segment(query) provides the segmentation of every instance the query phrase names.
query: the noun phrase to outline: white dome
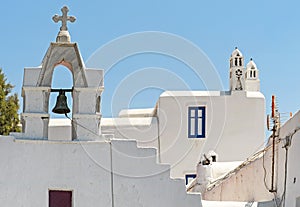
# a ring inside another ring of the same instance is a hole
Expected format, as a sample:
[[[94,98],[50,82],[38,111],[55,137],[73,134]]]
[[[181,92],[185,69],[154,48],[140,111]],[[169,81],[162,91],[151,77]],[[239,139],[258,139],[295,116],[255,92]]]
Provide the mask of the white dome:
[[[246,67],[248,69],[257,69],[257,67],[255,63],[252,59],[252,57]]]
[[[240,56],[242,57],[243,55],[242,54],[237,47],[236,47],[234,51],[232,52],[231,57]]]

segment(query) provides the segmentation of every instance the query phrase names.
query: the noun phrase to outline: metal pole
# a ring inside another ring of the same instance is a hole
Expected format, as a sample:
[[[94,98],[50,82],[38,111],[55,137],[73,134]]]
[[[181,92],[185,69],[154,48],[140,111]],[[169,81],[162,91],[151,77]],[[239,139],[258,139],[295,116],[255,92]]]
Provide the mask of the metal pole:
[[[273,125],[272,132],[273,130],[272,137],[273,141],[272,146],[272,163],[271,186],[271,190],[270,188],[269,192],[276,192],[275,188],[274,190],[275,171],[275,141],[278,124],[278,114],[276,108],[276,103],[275,99],[276,99],[275,95],[272,95],[272,113]]]
[[[274,124],[272,131],[273,131],[272,138],[273,139],[272,142],[273,140],[272,147],[272,167],[271,182],[271,190],[270,188],[269,192],[276,192],[276,190],[274,188],[274,182],[275,166],[275,139],[276,125]]]

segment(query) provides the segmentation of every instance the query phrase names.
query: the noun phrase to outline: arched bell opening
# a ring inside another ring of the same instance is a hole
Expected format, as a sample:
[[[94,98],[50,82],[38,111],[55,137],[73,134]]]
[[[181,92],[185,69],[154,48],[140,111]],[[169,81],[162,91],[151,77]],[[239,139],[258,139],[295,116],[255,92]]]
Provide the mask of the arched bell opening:
[[[48,112],[50,116],[48,127],[48,139],[51,140],[69,140],[67,141],[73,140],[74,135],[72,119],[73,105],[73,74],[71,69],[61,64],[54,67],[52,77],[51,87],[51,91],[49,95],[48,104]]]
[[[65,114],[63,113],[57,113],[53,112],[54,107],[58,107],[61,108],[63,104],[64,105],[62,96],[65,95],[66,99],[66,106],[70,109],[69,113],[67,113],[68,117],[72,118],[73,104],[73,92],[69,91],[73,88],[73,77],[72,73],[69,68],[66,67],[62,65],[57,65],[54,69],[52,77],[52,82],[51,87],[52,91],[50,94],[49,100],[48,113],[50,114],[50,118],[66,118]],[[68,91],[61,91],[60,93],[59,89],[68,89]],[[57,90],[58,91],[54,91],[53,89]]]

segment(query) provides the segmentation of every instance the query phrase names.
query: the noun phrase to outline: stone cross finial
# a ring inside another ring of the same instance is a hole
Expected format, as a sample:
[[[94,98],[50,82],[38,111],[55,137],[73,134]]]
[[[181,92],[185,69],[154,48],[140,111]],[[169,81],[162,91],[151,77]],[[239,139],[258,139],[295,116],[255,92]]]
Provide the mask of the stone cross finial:
[[[59,20],[60,21],[62,22],[62,26],[60,27],[60,31],[66,31],[68,30],[67,25],[67,21],[74,22],[75,22],[76,18],[73,16],[67,16],[67,14],[69,10],[67,6],[64,6],[61,10],[62,12],[62,16],[57,15],[57,14],[52,17],[53,20],[56,24]]]
[[[67,6],[65,6],[61,9],[62,13],[62,16],[57,15],[57,14],[52,17],[53,20],[56,24],[59,21],[63,22],[62,23],[62,25],[56,39],[56,42],[68,43],[71,42],[70,34],[69,34],[67,26],[67,21],[73,22],[77,19],[73,16],[68,16],[67,14],[69,10]]]

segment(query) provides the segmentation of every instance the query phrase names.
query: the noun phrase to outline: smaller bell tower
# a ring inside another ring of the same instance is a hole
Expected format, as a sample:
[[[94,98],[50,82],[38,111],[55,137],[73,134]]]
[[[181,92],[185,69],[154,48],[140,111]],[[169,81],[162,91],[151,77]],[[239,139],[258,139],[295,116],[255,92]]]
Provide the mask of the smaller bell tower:
[[[22,122],[23,138],[36,139],[48,139],[49,115],[49,96],[51,92],[58,92],[52,89],[52,78],[54,69],[59,65],[62,65],[69,69],[73,78],[73,87],[67,91],[72,93],[73,103],[72,110],[72,114],[68,115],[71,120],[72,135],[71,140],[95,140],[101,138],[100,124],[101,118],[100,102],[102,93],[104,89],[103,80],[103,70],[97,69],[86,68],[81,56],[77,43],[72,43],[67,26],[67,21],[74,22],[77,18],[67,15],[69,10],[65,5],[61,10],[63,16],[55,15],[53,17],[54,22],[61,21],[62,25],[56,39],[56,42],[52,42],[49,47],[40,66],[33,68],[25,68],[22,91],[23,103],[23,112],[21,116]],[[60,94],[60,104],[63,102],[64,94]],[[61,113],[70,112],[64,108]],[[60,108],[56,108],[55,112],[60,112]]]
[[[252,58],[251,58],[249,62],[246,67],[245,81],[246,91],[260,91],[260,85],[259,74],[259,70],[258,70],[256,65]]]
[[[229,73],[230,81],[230,91],[240,91],[245,90],[245,81],[244,77],[245,73],[244,62],[244,58],[242,54],[238,49],[237,46],[234,51],[232,53],[230,59],[230,75]]]

